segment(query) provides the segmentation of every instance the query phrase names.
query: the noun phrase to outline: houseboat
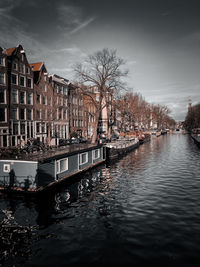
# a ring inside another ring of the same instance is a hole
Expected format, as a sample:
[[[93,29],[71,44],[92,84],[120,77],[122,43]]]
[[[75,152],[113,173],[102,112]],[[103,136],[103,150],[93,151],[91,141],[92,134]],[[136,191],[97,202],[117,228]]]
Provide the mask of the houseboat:
[[[72,176],[76,175],[104,162],[105,161],[104,154],[103,145],[94,145],[88,144],[86,145],[74,145],[60,149],[53,149],[50,151],[27,154],[21,154],[17,157],[9,158],[0,158],[0,190],[3,191],[7,190],[11,191],[26,192],[31,193],[40,192],[45,190]]]
[[[122,156],[133,150],[139,146],[139,140],[136,138],[125,138],[120,140],[119,140],[116,142],[107,143],[105,146],[106,150],[106,159],[109,161],[111,161],[121,157]]]

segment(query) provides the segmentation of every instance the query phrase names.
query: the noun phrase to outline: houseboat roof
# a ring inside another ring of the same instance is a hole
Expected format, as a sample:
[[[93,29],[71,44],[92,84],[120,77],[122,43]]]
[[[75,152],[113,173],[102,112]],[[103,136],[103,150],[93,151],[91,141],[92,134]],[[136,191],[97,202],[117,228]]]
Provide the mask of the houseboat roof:
[[[79,153],[81,153],[89,151],[93,149],[102,147],[102,145],[92,144],[74,144],[66,147],[53,148],[46,151],[42,151],[24,154],[14,155],[11,157],[2,157],[0,158],[1,160],[8,159],[18,160],[29,161],[46,162],[56,159],[60,159],[64,157],[66,157]]]

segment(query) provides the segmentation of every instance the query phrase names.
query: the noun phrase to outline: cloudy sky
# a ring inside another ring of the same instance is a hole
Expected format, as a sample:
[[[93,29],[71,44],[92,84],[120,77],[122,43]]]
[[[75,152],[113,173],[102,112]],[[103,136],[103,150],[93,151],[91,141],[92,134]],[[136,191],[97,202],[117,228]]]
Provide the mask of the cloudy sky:
[[[188,99],[191,98],[193,105],[200,101],[200,0],[88,0],[0,0],[0,46],[8,48],[22,44],[25,50],[30,63],[44,61],[49,73],[55,73],[73,81],[74,77],[73,68],[74,63],[82,61],[87,55],[104,48],[115,48],[119,56],[126,60],[129,74],[126,80],[128,87],[134,92],[139,92],[149,102],[168,106],[172,111],[173,118],[177,120],[184,120],[187,110]]]

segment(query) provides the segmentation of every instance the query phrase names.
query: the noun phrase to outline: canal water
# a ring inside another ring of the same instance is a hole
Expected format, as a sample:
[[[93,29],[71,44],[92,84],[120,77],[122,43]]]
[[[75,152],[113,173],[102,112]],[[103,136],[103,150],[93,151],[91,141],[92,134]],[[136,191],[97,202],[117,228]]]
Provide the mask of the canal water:
[[[151,142],[142,145],[137,149],[119,160],[109,165],[102,165],[80,177],[74,182],[63,186],[39,199],[31,199],[23,197],[13,197],[1,195],[0,201],[1,215],[1,261],[6,266],[72,266],[77,264],[98,265],[119,265],[144,266],[152,264],[156,266],[200,266],[200,149],[194,144],[189,135],[184,135],[179,132],[158,137],[154,137]]]

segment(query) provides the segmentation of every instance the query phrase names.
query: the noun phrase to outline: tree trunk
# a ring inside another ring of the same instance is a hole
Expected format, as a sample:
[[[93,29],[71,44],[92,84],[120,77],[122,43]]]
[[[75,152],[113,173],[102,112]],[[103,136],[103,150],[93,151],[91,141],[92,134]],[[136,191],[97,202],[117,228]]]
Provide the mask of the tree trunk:
[[[97,136],[97,132],[99,120],[100,111],[97,111],[95,118],[94,131],[93,131],[91,143],[94,144],[96,143]]]

